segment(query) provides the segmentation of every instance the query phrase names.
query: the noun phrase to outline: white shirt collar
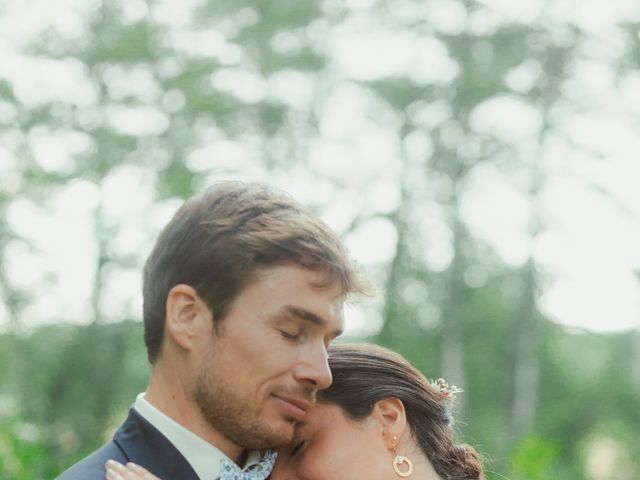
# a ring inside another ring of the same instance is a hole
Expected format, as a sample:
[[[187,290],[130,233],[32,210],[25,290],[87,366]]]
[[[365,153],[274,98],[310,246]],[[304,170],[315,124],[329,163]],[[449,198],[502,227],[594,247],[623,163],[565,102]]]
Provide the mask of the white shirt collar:
[[[148,402],[143,391],[137,396],[134,406],[135,410],[164,435],[183,456],[191,466],[200,479],[217,479],[220,474],[221,463],[229,458],[213,445],[184,427],[166,415]],[[245,469],[259,462],[261,457],[259,451],[249,451]]]

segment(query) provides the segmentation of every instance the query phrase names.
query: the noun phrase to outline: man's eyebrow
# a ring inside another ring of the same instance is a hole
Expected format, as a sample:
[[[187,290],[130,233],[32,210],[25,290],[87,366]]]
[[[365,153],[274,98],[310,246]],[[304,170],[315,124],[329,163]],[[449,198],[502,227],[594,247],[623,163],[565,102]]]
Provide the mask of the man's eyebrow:
[[[319,326],[325,326],[327,323],[323,318],[301,307],[293,305],[288,305],[283,308],[286,315],[296,317],[301,319],[312,323]],[[335,335],[338,336],[342,334],[342,330],[336,330]]]

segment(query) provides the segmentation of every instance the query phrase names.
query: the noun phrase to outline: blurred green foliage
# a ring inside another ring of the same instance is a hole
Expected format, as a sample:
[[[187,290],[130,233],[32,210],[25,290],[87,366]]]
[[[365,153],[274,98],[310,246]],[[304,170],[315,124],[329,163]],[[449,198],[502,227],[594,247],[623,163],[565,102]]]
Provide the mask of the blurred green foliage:
[[[58,98],[34,105],[22,101],[16,86],[0,72],[0,101],[16,115],[0,117],[2,139],[18,160],[12,177],[18,188],[0,183],[0,256],[12,241],[34,247],[6,222],[6,210],[19,197],[46,208],[50,194],[81,178],[100,186],[120,165],[133,165],[152,176],[156,199],[186,198],[215,176],[259,169],[265,177],[288,174],[296,167],[308,169],[321,187],[329,184],[337,197],[346,182],[313,165],[306,156],[323,125],[322,105],[334,90],[346,86],[371,100],[368,114],[398,138],[398,203],[392,210],[358,212],[344,234],[371,220],[384,217],[398,233],[394,256],[387,264],[370,266],[367,271],[382,285],[379,329],[367,339],[400,351],[428,376],[444,376],[465,388],[457,414],[460,436],[487,458],[487,479],[594,479],[590,462],[600,454],[604,459],[597,465],[616,460],[615,475],[596,479],[631,480],[640,468],[639,333],[603,335],[568,331],[549,321],[536,306],[545,274],[531,256],[523,267],[511,267],[467,228],[461,210],[461,197],[475,168],[488,163],[508,173],[533,206],[548,174],[536,161],[544,143],[554,139],[554,111],[582,105],[568,94],[575,65],[590,55],[588,34],[573,24],[544,17],[528,24],[495,19],[485,2],[454,0],[447,2],[464,12],[467,27],[453,33],[429,18],[426,8],[440,8],[436,1],[371,2],[367,8],[349,8],[344,2],[244,1],[195,2],[184,6],[184,23],[167,21],[160,2],[96,1],[82,16],[83,36],[72,39],[49,27],[24,48],[36,58],[75,62],[89,84],[91,102]],[[49,479],[103,443],[122,420],[135,395],[145,388],[148,371],[140,322],[130,318],[109,318],[103,307],[105,276],[113,268],[140,270],[145,253],[123,255],[113,244],[119,226],[110,224],[99,205],[95,212],[96,266],[90,313],[83,326],[61,324],[27,329],[25,309],[44,285],[22,288],[13,284],[5,268],[0,268],[0,295],[11,325],[0,337],[0,478]],[[423,80],[407,72],[374,78],[347,78],[336,69],[332,38],[346,24],[401,33],[406,32],[438,42],[455,68],[450,79]],[[537,109],[542,125],[533,146],[510,143],[492,131],[476,132],[469,116],[483,102],[503,95]],[[34,154],[31,135],[45,131],[57,136],[69,131],[87,140],[89,147],[75,153],[71,165],[57,170],[43,167]],[[251,159],[238,167],[214,155],[205,168],[186,161],[196,149],[215,141],[232,141],[246,148]],[[443,219],[452,259],[445,269],[431,266],[423,254],[432,239],[433,211]],[[285,76],[303,79],[310,96],[309,104],[297,104],[279,95],[258,93]],[[163,119],[153,129],[142,120],[129,130],[108,117],[116,110],[130,107],[151,109]],[[637,23],[620,25],[631,47],[607,66],[612,69],[639,69]],[[505,78],[522,65],[539,68],[529,87],[514,91]],[[407,146],[422,135],[429,138],[430,151],[416,157]],[[534,237],[547,227],[532,207],[528,236]],[[134,2],[146,13],[131,20],[127,11]],[[249,94],[236,86],[245,81],[255,86]],[[321,197],[311,207],[321,213],[326,207]]]

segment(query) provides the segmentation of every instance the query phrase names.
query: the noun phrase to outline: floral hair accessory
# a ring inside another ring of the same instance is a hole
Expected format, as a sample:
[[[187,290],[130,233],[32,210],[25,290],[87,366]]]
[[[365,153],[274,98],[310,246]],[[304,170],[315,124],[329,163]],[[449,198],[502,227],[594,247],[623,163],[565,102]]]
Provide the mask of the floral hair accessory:
[[[452,410],[456,399],[455,395],[463,391],[455,385],[449,385],[443,378],[439,378],[436,380],[431,380],[430,384],[438,390],[443,404],[448,425],[454,426],[454,419],[452,414]]]
[[[455,400],[455,395],[463,391],[455,385],[450,385],[442,378],[438,378],[437,380],[433,380],[429,383],[440,391],[440,396],[443,400],[447,400],[451,404],[453,404]]]

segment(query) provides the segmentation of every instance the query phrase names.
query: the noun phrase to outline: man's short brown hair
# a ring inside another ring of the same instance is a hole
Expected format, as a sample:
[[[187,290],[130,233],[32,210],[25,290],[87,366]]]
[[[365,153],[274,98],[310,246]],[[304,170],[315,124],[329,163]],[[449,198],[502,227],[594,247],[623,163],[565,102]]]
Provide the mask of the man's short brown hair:
[[[143,287],[143,310],[145,338],[149,360],[155,362],[161,349],[165,322],[165,307],[169,291],[178,284],[188,284],[194,288],[212,312],[214,324],[222,320],[236,296],[251,282],[257,269],[278,264],[294,263],[309,269],[326,271],[326,286],[340,282],[345,297],[351,293],[362,292],[363,287],[339,239],[328,227],[288,195],[261,184],[234,182],[221,182],[212,186],[202,194],[187,200],[162,231],[145,265]]]

